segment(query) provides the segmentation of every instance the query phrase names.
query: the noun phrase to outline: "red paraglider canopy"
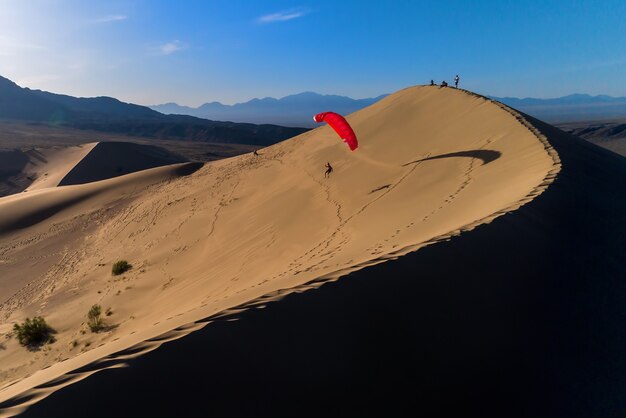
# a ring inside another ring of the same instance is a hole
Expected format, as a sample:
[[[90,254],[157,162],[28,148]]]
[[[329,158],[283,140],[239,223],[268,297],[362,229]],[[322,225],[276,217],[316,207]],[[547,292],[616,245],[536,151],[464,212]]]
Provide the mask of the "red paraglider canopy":
[[[315,115],[313,119],[315,122],[320,123],[325,121],[330,125],[349,147],[353,152],[358,147],[358,143],[356,135],[351,127],[344,117],[334,112],[325,112]]]

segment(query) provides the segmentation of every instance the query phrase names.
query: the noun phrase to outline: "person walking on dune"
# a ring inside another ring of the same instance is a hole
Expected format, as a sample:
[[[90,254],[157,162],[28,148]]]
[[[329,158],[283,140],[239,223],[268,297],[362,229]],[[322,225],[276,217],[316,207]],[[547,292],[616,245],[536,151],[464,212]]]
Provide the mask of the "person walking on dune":
[[[455,87],[456,88],[458,88],[458,84],[460,80],[460,78],[458,74],[457,74],[454,79]]]
[[[324,174],[324,178],[329,177],[333,170],[333,169],[329,162],[327,162],[325,166],[327,168]]]

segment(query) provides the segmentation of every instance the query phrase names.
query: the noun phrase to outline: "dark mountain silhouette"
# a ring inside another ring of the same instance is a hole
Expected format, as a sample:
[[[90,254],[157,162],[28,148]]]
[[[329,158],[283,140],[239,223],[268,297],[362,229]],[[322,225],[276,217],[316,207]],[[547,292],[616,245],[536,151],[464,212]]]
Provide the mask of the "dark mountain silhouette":
[[[34,89],[32,92],[40,97],[68,108],[80,119],[97,119],[120,120],[138,119],[159,120],[163,118],[148,107],[122,102],[117,99],[109,97],[79,98],[66,95],[56,94]]]
[[[299,93],[278,99],[269,97],[231,105],[225,105],[218,102],[206,103],[196,108],[170,103],[148,107],[122,102],[112,97],[79,98],[21,87],[9,80],[0,76],[0,120],[36,122],[140,137],[264,145],[268,145],[304,132],[306,128],[315,126],[311,115],[328,110],[349,114],[375,103],[386,95],[359,100],[337,95],[323,95],[312,92]],[[626,118],[626,97],[614,97],[603,95],[572,94],[567,96],[549,99],[502,97],[493,98],[534,117],[554,123],[565,123]],[[624,134],[624,126],[614,123],[598,125],[590,123],[583,128],[571,132],[589,139],[621,139]]]
[[[233,105],[225,105],[218,102],[205,103],[197,108],[182,106],[172,103],[150,106],[154,110],[167,114],[177,114],[188,115],[215,120],[226,120],[236,122],[263,123],[274,123],[279,125],[312,127],[316,124],[311,120],[314,114],[330,110],[343,114],[349,114],[368,106],[385,97],[385,94],[374,98],[354,99],[348,97],[335,95],[323,95],[312,92],[304,92],[298,94],[290,95],[279,99],[268,97],[260,99],[256,98],[246,102]]]
[[[28,89],[23,89],[13,82],[0,76],[0,119],[10,120],[50,121],[66,118],[72,113],[69,108],[49,100],[39,95]]]
[[[188,115],[215,120],[226,120],[236,122],[263,123],[273,123],[288,126],[314,127],[311,116],[322,111],[331,110],[344,114],[348,114],[369,106],[385,96],[383,95],[373,98],[355,100],[348,97],[335,95],[323,95],[311,92],[306,92],[277,99],[268,97],[228,106],[218,102],[206,103],[196,108],[170,103],[151,106],[149,107],[164,114]],[[568,122],[626,117],[626,97],[613,97],[606,95],[571,94],[563,97],[547,99],[531,98],[497,97],[493,98],[534,117],[551,122]]]
[[[11,121],[24,121],[66,126],[75,128],[95,130],[104,132],[162,139],[184,139],[188,140],[263,145],[269,145],[305,132],[304,128],[285,127],[267,124],[260,125],[213,121],[189,116],[174,115],[168,116],[143,106],[122,102],[112,97],[80,98],[21,87],[6,78],[0,77],[0,120]]]

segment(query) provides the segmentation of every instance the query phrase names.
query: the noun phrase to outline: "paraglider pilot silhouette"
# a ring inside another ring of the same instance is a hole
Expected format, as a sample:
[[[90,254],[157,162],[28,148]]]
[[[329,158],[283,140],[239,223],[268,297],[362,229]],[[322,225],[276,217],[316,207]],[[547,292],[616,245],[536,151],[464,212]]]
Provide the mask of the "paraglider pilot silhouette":
[[[327,162],[325,166],[327,168],[324,174],[324,177],[327,177],[332,173],[333,169],[329,162]]]

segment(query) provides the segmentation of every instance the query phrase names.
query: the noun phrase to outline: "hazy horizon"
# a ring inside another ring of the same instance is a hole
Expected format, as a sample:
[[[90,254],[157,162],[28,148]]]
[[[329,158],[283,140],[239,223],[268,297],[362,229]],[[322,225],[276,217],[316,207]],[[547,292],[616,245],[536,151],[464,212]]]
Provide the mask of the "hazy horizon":
[[[302,91],[288,94],[284,96],[278,96],[252,97],[246,100],[234,103],[224,103],[217,100],[208,100],[197,105],[189,105],[185,103],[170,102],[147,104],[140,104],[148,107],[161,105],[174,104],[185,107],[197,108],[205,104],[218,102],[223,105],[232,105],[245,103],[257,99],[281,99],[287,97],[306,93],[310,93],[324,95],[347,97],[354,100],[358,100],[371,99],[390,94],[394,92],[384,93],[380,95],[372,97],[353,97],[336,94],[323,94],[312,91]],[[539,99],[544,100],[557,99],[570,96],[579,95],[585,95],[593,97],[604,96],[615,98],[624,98],[625,96],[614,96],[606,94],[590,94],[582,92],[573,92],[556,97],[548,97],[542,98],[527,96],[497,96],[486,93],[485,96],[490,97],[525,100],[526,99]]]
[[[353,100],[359,100],[372,99],[394,93],[393,92],[383,93],[379,95],[370,97],[354,97],[331,93],[321,93],[309,90],[290,93],[280,96],[273,96],[253,97],[232,103],[225,103],[218,100],[214,100],[208,99],[196,105],[192,105],[185,103],[171,101],[159,103],[143,103],[129,102],[131,103],[149,107],[172,104],[184,107],[197,108],[203,105],[213,103],[218,103],[229,106],[246,103],[253,100],[274,99],[280,100],[286,97],[309,93],[325,96],[335,96],[346,97]],[[615,98],[624,98],[625,96],[614,96],[606,94],[591,94],[583,92],[573,92],[556,97],[546,97],[542,98],[527,96],[497,96],[486,93],[482,93],[486,96],[491,97],[523,100],[530,99],[540,99],[544,100],[555,99],[577,95],[584,95],[593,97],[604,96]],[[67,94],[67,93],[59,91],[48,91],[55,94]],[[33,87],[18,84],[19,87],[33,89]],[[111,97],[120,99],[117,97],[104,94],[99,97]],[[98,96],[90,96],[78,95],[74,97],[82,97],[86,98]],[[3,77],[1,73],[0,77]]]

